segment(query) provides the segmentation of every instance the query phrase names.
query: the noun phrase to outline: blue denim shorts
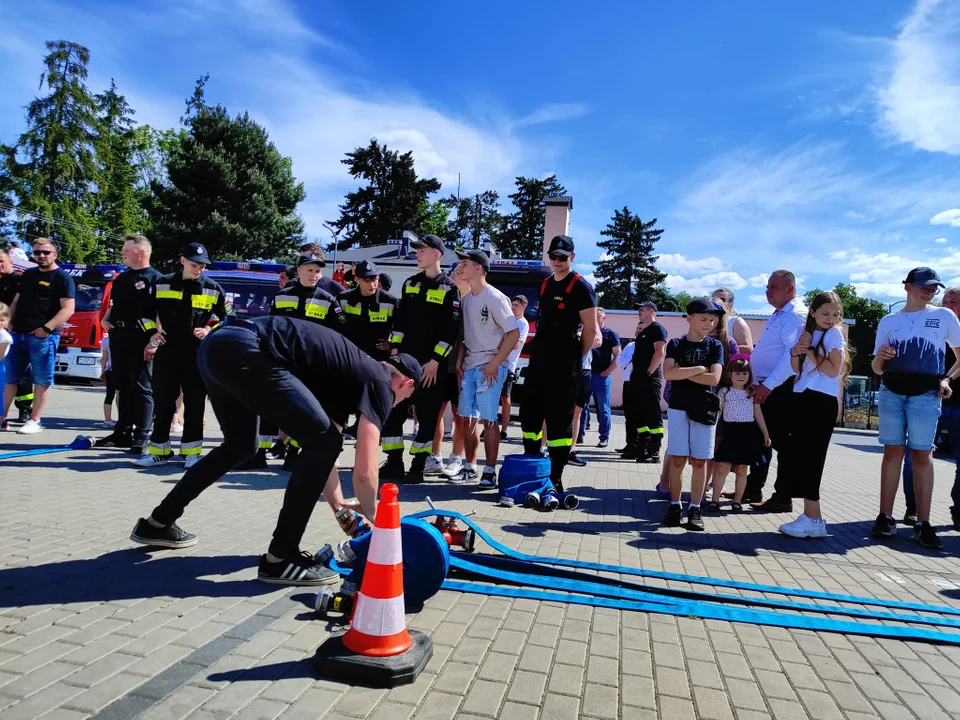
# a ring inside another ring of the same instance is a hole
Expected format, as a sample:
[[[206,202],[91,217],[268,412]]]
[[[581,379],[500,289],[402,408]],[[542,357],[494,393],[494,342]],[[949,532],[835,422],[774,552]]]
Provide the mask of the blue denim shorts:
[[[13,333],[13,343],[4,361],[6,378],[6,384],[17,384],[28,381],[27,368],[32,371],[34,384],[38,386],[49,386],[54,384],[55,362],[60,335],[56,334],[42,339],[30,334]]]
[[[498,368],[497,380],[491,388],[484,380],[482,366],[465,370],[458,403],[457,414],[466,418],[478,418],[485,421],[494,422],[498,419],[500,412],[500,403],[501,389],[506,379],[508,371],[506,367],[502,365]]]
[[[885,386],[881,386],[878,405],[879,425],[878,441],[883,445],[907,445],[911,450],[928,451],[932,450],[935,439],[938,422],[941,411],[941,399],[933,390],[917,396],[901,395],[888,390]]]
[[[676,457],[687,457],[704,460],[709,460],[713,458],[716,426],[699,423],[690,420],[686,411],[669,408],[667,412],[667,454]]]

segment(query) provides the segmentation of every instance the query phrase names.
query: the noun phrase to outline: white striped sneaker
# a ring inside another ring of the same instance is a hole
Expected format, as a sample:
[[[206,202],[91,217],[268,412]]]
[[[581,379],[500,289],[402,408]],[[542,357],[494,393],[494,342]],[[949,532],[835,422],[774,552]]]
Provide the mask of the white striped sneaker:
[[[272,563],[267,561],[266,555],[261,555],[259,560],[258,579],[264,583],[277,585],[302,586],[333,585],[340,581],[340,574],[321,564],[317,564],[312,555],[305,552],[301,552],[278,563]]]

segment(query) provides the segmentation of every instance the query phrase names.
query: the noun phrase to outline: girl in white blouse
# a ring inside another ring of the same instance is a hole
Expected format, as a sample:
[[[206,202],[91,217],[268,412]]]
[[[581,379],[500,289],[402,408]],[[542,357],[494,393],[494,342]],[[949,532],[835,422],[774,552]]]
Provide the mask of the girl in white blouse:
[[[839,398],[850,367],[850,360],[842,330],[842,303],[835,292],[821,292],[812,300],[804,330],[791,351],[792,368],[797,373],[794,388],[790,456],[779,461],[790,463],[794,479],[793,496],[804,498],[804,512],[794,521],[780,526],[780,532],[793,537],[808,538],[826,537],[827,529],[820,510],[820,488],[826,456],[839,412]]]

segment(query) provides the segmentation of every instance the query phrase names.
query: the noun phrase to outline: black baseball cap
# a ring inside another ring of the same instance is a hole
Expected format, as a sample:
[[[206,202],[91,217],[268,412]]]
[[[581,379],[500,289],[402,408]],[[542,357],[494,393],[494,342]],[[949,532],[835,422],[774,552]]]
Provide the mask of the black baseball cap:
[[[645,301],[635,305],[635,309],[639,310],[643,308],[648,308],[652,310],[656,313],[658,310],[657,306],[654,302],[650,301]]]
[[[207,265],[212,264],[205,246],[197,242],[192,242],[183,247],[181,251],[181,256],[190,261]]]
[[[470,250],[472,251],[463,252],[457,251],[456,254],[461,260],[470,260],[482,266],[486,273],[490,271],[490,260],[488,255],[484,252],[480,250]]]
[[[706,297],[695,298],[688,303],[686,310],[686,315],[697,314],[714,314],[720,316],[725,315],[725,310],[717,303],[711,299]]]
[[[389,292],[391,288],[393,283],[392,279],[390,275],[386,273],[380,273],[380,286],[385,292]]]
[[[356,264],[356,267],[354,271],[354,277],[362,279],[367,279],[379,276],[379,272],[375,264],[368,260],[363,260]]]
[[[564,235],[556,235],[551,241],[549,246],[548,255],[554,253],[566,255],[568,256],[574,253],[574,242],[571,237]]]
[[[935,285],[941,288],[945,287],[938,273],[929,267],[918,267],[911,270],[904,281],[905,285],[907,283],[919,286],[926,286]]]
[[[422,375],[422,367],[418,361],[412,356],[406,353],[400,353],[395,355],[391,355],[386,361],[397,369],[400,373],[409,378],[414,380],[415,387],[419,388]]]
[[[298,262],[298,267],[307,264],[313,263],[318,264],[321,268],[326,266],[325,260],[320,256],[308,253],[300,256]]]
[[[416,240],[412,241],[410,244],[412,248],[429,247],[437,250],[443,253],[445,248],[443,242],[437,235],[426,235]]]

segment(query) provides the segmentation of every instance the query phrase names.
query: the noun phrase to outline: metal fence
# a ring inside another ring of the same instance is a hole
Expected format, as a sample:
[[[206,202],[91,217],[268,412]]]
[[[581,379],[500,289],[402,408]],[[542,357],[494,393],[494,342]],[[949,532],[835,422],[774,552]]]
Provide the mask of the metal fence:
[[[838,423],[838,427],[869,429],[877,429],[878,416],[877,407],[879,386],[876,378],[869,378],[865,376],[850,376],[849,381],[843,392],[843,411]]]

